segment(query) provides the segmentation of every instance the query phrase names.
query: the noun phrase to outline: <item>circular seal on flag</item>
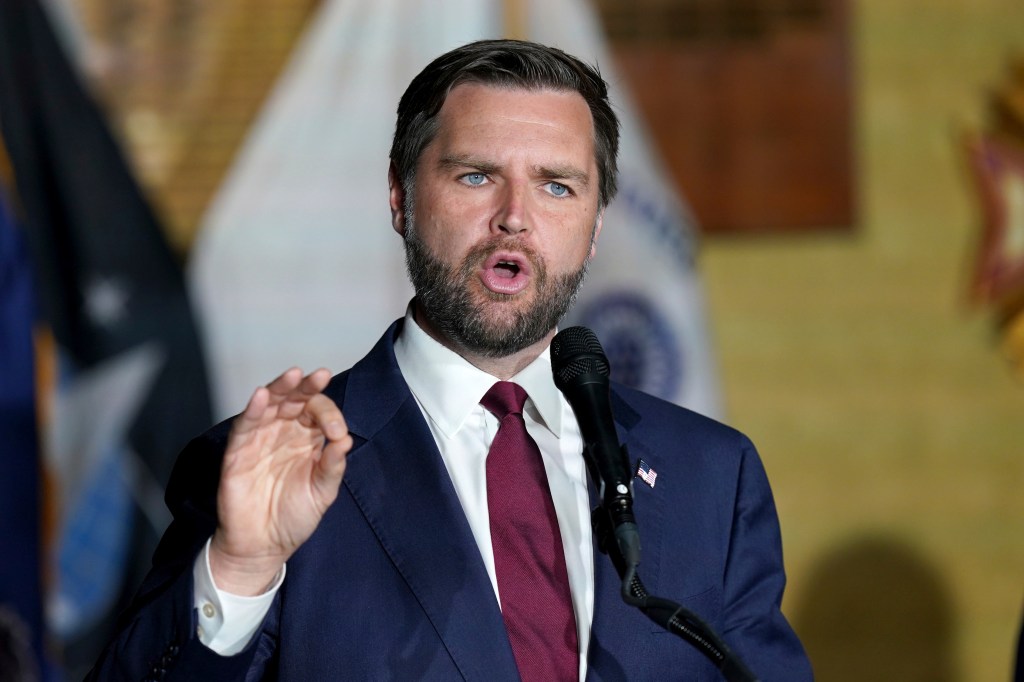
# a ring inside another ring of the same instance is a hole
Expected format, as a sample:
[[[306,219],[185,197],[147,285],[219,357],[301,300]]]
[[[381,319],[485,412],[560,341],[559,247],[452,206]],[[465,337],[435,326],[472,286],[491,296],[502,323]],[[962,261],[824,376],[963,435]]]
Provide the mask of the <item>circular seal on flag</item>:
[[[634,292],[615,292],[597,297],[580,307],[576,316],[578,323],[592,329],[600,340],[611,367],[611,377],[619,382],[665,399],[672,399],[678,394],[683,374],[682,347],[666,319],[648,299]]]

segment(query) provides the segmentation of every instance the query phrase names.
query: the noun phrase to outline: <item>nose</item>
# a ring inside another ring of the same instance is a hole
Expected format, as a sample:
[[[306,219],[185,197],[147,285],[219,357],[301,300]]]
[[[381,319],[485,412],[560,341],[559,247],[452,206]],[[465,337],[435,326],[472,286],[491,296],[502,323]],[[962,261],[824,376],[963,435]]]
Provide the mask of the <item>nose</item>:
[[[510,181],[499,194],[498,205],[493,215],[491,228],[493,232],[500,232],[510,235],[515,235],[528,230],[531,226],[531,209],[529,203],[529,194],[525,184]]]

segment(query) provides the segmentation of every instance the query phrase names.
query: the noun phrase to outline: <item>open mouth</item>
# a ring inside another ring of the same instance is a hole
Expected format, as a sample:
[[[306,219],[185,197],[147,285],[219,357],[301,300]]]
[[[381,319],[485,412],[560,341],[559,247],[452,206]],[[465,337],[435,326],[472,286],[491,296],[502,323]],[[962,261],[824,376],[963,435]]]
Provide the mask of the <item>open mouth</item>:
[[[528,285],[532,274],[529,260],[523,255],[511,252],[497,252],[486,259],[482,265],[480,277],[483,283],[488,289],[496,293],[512,295],[523,291]]]
[[[493,268],[495,272],[499,277],[508,278],[514,278],[521,271],[518,263],[511,261],[499,261]]]

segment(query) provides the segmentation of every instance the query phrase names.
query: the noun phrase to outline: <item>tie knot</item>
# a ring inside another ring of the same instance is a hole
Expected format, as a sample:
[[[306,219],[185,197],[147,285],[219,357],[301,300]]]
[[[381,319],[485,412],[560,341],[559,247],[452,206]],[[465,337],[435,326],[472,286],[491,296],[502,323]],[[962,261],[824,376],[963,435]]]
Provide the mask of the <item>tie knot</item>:
[[[483,397],[480,402],[488,411],[492,412],[499,421],[503,420],[508,414],[521,414],[527,397],[525,390],[516,383],[503,381],[499,381],[494,384]]]

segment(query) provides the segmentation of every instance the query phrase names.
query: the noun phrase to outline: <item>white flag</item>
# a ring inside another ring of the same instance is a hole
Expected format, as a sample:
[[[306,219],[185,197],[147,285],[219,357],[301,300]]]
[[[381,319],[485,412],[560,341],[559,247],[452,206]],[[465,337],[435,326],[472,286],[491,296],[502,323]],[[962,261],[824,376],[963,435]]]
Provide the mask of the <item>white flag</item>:
[[[477,39],[501,36],[501,5],[475,0],[448,0],[426,3],[397,0],[327,0],[312,20],[248,136],[224,184],[203,221],[190,266],[191,283],[207,339],[217,416],[226,416],[242,409],[253,389],[295,363],[307,370],[326,365],[337,372],[364,356],[390,322],[402,315],[413,292],[406,279],[401,239],[391,228],[387,186],[388,158],[398,100],[411,79],[432,59],[455,46]]]

